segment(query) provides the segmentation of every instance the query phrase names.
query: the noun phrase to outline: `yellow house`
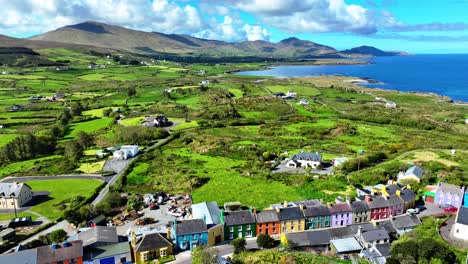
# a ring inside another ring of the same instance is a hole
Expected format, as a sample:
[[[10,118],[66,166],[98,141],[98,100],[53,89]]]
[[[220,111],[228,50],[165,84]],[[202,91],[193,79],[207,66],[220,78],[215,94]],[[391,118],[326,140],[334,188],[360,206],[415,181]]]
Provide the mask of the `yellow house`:
[[[18,183],[14,182],[12,183],[0,183],[0,209],[12,209],[19,208],[23,206],[31,200],[33,195],[31,187],[24,183]]]
[[[132,232],[131,237],[131,242],[133,254],[134,262],[137,263],[150,263],[151,261],[156,259],[169,257],[173,255],[173,246],[171,242],[159,233],[155,233],[149,234],[139,237],[136,236],[134,232]]]
[[[218,225],[213,226],[209,228],[208,229],[208,246],[213,246],[220,242],[224,241],[224,225],[220,224]]]
[[[300,207],[296,207],[280,208],[278,207],[274,209],[277,211],[277,212],[280,223],[280,226],[281,234],[289,233],[294,232],[300,232],[305,230],[305,217]]]

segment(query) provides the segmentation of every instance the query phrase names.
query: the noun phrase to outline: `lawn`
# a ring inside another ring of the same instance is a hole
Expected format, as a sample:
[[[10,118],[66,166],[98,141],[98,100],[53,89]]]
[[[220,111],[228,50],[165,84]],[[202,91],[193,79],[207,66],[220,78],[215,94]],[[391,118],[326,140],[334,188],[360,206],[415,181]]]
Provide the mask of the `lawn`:
[[[2,147],[12,141],[19,136],[21,136],[18,134],[0,134],[0,147]]]
[[[54,155],[52,156],[46,157],[17,162],[11,163],[7,165],[0,168],[0,178],[6,177],[16,173],[27,172],[36,166],[39,162],[55,159],[62,157],[58,155]]]
[[[101,181],[84,179],[58,179],[56,180],[42,180],[25,182],[35,191],[49,191],[50,193],[49,197],[51,199],[35,206],[31,210],[52,220],[56,220],[64,214],[63,210],[59,210],[55,205],[60,203],[66,199],[78,196],[89,197],[94,194],[96,190],[102,183]]]
[[[112,124],[113,120],[112,118],[99,118],[101,119],[96,119],[89,121],[82,122],[76,123],[72,123],[70,126],[70,132],[66,135],[65,139],[72,139],[77,137],[79,132],[82,131],[88,133],[92,133],[101,129],[109,127],[110,124]]]
[[[317,89],[317,88],[309,86],[301,85],[274,85],[272,86],[267,86],[267,89],[274,93],[280,92],[285,93],[289,92],[287,91],[292,91],[297,93],[298,95],[303,96],[316,96],[322,93]]]
[[[184,118],[169,118],[170,121],[180,123],[171,129],[171,130],[176,131],[184,130],[187,129],[197,127],[199,126],[198,122],[193,120],[189,122],[186,122]]]
[[[147,118],[143,117],[135,117],[131,118],[126,118],[121,120],[120,123],[125,126],[137,126],[141,125],[141,123]]]

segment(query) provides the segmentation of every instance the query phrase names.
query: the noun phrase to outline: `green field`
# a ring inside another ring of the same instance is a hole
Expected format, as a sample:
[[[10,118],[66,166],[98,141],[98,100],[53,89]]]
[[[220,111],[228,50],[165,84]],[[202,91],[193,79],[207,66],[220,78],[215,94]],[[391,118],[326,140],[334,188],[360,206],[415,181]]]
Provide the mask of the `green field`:
[[[77,123],[73,123],[70,127],[70,132],[66,135],[65,139],[72,139],[77,137],[79,132],[82,131],[88,133],[92,133],[99,130],[109,127],[111,123],[112,124],[113,120],[110,118],[101,118],[93,120]]]

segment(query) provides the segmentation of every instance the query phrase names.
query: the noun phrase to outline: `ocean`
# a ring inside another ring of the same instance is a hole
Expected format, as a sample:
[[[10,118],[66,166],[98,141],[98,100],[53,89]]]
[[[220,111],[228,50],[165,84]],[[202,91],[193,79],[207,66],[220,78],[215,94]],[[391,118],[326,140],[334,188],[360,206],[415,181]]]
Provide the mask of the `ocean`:
[[[468,54],[445,54],[443,55],[426,55],[404,56],[380,57],[369,59],[372,64],[366,65],[329,65],[319,66],[312,65],[290,66],[276,66],[265,70],[240,72],[237,74],[244,75],[286,77],[298,77],[324,75],[340,75],[358,77],[365,77],[377,80],[381,84],[366,84],[366,86],[403,91],[424,92],[429,92],[449,96],[452,100],[468,102]]]

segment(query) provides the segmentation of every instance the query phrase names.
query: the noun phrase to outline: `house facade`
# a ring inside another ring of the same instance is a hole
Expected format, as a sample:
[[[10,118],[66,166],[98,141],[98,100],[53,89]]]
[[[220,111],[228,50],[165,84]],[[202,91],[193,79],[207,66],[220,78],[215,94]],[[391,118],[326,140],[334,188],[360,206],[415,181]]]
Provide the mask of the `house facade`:
[[[452,228],[452,236],[456,238],[464,241],[468,241],[468,207],[461,206],[463,207],[460,207],[456,218],[455,223]]]
[[[92,248],[85,248],[83,257],[84,263],[89,264],[132,264],[132,256],[130,246],[128,242],[122,242],[114,244],[111,245],[94,247]],[[140,263],[144,263],[141,260]]]
[[[133,257],[136,263],[151,263],[155,260],[162,258],[166,258],[173,255],[173,246],[171,242],[165,237],[158,233],[153,233],[144,235],[138,238],[133,231],[131,237],[131,244],[133,251]]]
[[[352,209],[349,203],[348,202],[345,202],[341,203],[337,203],[333,205],[330,207],[331,217],[331,227],[340,227],[350,225],[352,224]]]
[[[384,219],[390,217],[390,205],[387,200],[386,196],[365,196],[365,201],[368,205],[370,209],[370,219],[373,220],[377,220]]]
[[[414,181],[418,183],[420,182],[423,176],[424,172],[420,167],[416,166],[413,166],[409,168],[404,172],[400,172],[398,175],[398,183],[404,182],[405,180],[409,180]]]
[[[353,211],[353,217],[352,222],[353,224],[360,223],[365,223],[370,221],[370,209],[366,202],[364,201],[356,201],[351,203],[352,213]]]
[[[307,167],[315,169],[322,164],[322,156],[320,153],[316,152],[317,153],[303,152],[302,151],[297,154],[293,155],[289,161],[286,164],[287,167],[291,167],[295,168],[300,167],[307,168]]]
[[[193,250],[197,246],[204,245],[208,245],[208,231],[205,222],[201,219],[193,219],[179,222],[178,223],[175,219],[171,228],[171,238],[177,250],[181,251],[188,250]]]
[[[311,230],[322,228],[326,228],[331,226],[331,214],[330,210],[327,206],[323,205],[318,205],[314,206],[306,207],[304,211],[304,215],[306,219],[306,229]]]
[[[390,195],[389,199],[388,197],[388,201],[390,208],[390,212],[391,216],[397,216],[403,214],[404,210],[404,201],[401,199],[400,194],[401,196],[401,191],[397,190],[396,194],[394,195]]]
[[[277,235],[281,233],[281,227],[278,215],[276,211],[277,210],[263,210],[265,211],[258,212],[256,215],[256,234],[258,235],[263,234],[267,234],[271,236],[273,235]]]
[[[206,224],[208,231],[208,246],[213,246],[218,243],[224,241],[224,224],[221,223],[221,210],[216,202],[201,202],[203,203],[193,204],[192,207],[192,217],[195,219],[202,219]]]
[[[438,187],[436,192],[435,203],[436,204],[441,206],[445,206],[445,205],[458,207],[461,206],[464,195],[465,189],[465,187],[460,187],[456,185],[440,182],[439,181]]]
[[[33,194],[31,187],[24,183],[18,183],[15,182],[11,183],[0,183],[0,209],[15,209],[19,208],[23,206],[27,203],[32,200]]]
[[[245,210],[230,212],[225,212],[221,209],[222,218],[221,218],[225,225],[224,229],[225,231],[224,238],[230,240],[241,237],[243,238],[256,237],[256,222],[254,214],[250,210]]]
[[[282,208],[276,207],[275,209],[278,214],[278,216],[280,223],[280,230],[281,234],[284,234],[294,232],[304,231],[305,229],[305,218],[303,213],[300,207],[294,207]]]

